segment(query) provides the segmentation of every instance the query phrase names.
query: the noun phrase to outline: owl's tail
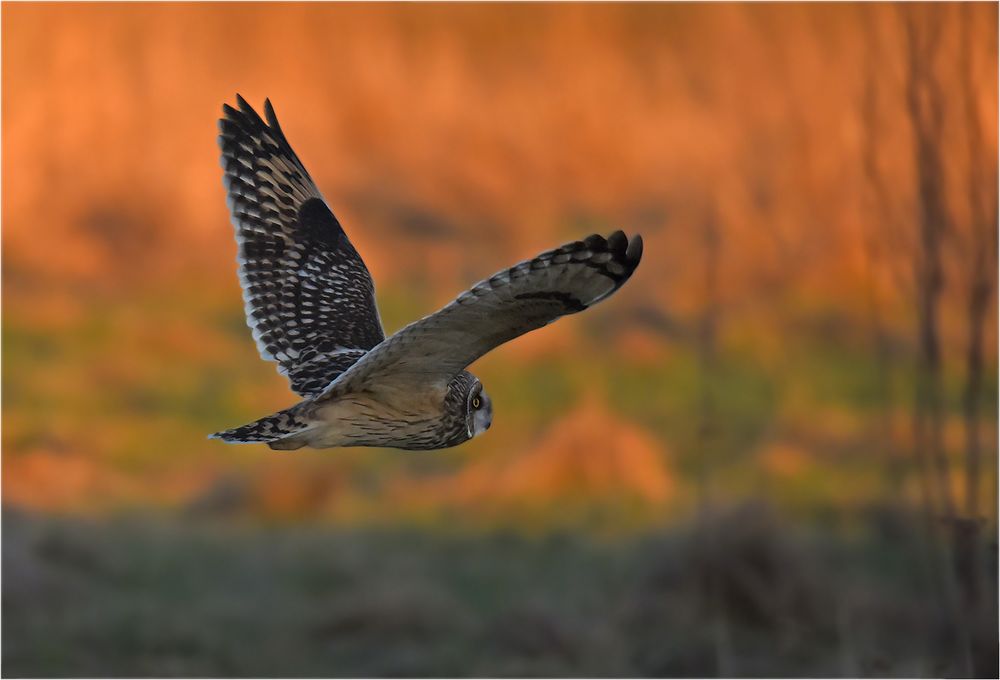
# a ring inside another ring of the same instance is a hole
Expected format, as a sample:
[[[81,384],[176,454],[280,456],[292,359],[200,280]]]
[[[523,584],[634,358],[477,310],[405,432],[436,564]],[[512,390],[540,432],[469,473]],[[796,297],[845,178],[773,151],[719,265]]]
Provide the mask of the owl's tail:
[[[300,448],[305,445],[304,439],[296,436],[309,429],[309,423],[298,414],[301,405],[297,405],[242,426],[211,434],[208,438],[216,438],[231,443],[266,443],[273,449],[290,450]]]

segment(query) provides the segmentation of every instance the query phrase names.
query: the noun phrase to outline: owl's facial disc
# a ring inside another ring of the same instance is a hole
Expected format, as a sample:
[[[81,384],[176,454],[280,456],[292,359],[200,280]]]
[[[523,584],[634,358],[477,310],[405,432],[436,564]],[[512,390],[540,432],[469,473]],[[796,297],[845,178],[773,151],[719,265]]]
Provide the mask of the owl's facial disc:
[[[478,384],[470,391],[467,408],[467,420],[470,439],[483,433],[491,426],[493,417],[492,410],[492,404],[490,398],[482,388],[481,384]]]

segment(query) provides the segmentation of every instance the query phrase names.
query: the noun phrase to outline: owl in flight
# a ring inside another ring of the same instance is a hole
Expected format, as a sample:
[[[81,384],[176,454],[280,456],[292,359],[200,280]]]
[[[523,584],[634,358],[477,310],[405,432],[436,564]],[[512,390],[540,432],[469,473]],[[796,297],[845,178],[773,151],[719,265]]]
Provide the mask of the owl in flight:
[[[374,446],[427,451],[458,445],[486,431],[492,423],[492,402],[478,379],[464,369],[481,356],[504,343],[564,316],[585,310],[618,290],[636,270],[642,254],[642,237],[627,238],[620,230],[605,238],[596,234],[537,255],[478,283],[445,307],[386,337],[381,324],[370,273],[284,135],[269,101],[264,102],[265,120],[238,94],[238,110],[225,104],[219,124],[225,187],[239,248],[238,261],[247,321],[262,358],[276,363],[302,401],[283,411],[210,436],[234,443],[266,442],[272,449],[290,450],[305,447]]]

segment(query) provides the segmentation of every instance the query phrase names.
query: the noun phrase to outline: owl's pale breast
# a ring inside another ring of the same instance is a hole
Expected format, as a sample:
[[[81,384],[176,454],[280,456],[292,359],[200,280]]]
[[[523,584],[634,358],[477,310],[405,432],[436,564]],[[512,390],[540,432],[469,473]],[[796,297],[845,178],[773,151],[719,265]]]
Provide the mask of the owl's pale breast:
[[[422,450],[439,448],[457,443],[448,441],[442,428],[449,419],[445,413],[445,389],[432,388],[427,391],[351,394],[319,406],[311,418],[316,424],[309,437],[310,445],[317,448],[344,446],[372,446]]]

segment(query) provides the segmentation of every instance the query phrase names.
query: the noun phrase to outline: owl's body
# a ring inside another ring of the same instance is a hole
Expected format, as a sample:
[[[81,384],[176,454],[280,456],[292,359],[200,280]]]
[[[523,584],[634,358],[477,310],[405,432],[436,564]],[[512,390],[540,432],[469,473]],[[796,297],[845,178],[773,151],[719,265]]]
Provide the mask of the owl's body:
[[[386,338],[379,320],[372,277],[282,132],[269,102],[264,103],[267,123],[239,96],[239,111],[225,105],[219,136],[227,191],[239,249],[240,276],[248,321],[262,358],[276,361],[303,402],[249,424],[212,435],[233,443],[262,442],[275,449],[375,446],[415,450],[430,450],[454,446],[485,432],[492,424],[492,405],[479,380],[464,368],[491,349],[567,314],[579,312],[612,294],[628,280],[641,260],[642,238],[627,239],[619,230],[606,239],[597,234],[536,256],[477,284],[445,307]]]
[[[323,448],[358,446],[389,447],[410,450],[431,450],[458,445],[489,428],[492,418],[492,410],[487,396],[483,394],[478,379],[464,371],[446,387],[431,383],[424,389],[411,393],[396,391],[377,393],[349,393],[335,400],[323,401],[306,400],[289,409],[244,427],[259,428],[269,421],[280,428],[294,428],[296,432],[276,440],[267,439],[273,448],[286,450],[304,447]],[[464,417],[467,403],[478,394],[484,404],[477,410],[483,414],[471,423]],[[260,434],[269,439],[274,433],[265,430]],[[254,436],[249,430],[243,432],[243,437]]]

